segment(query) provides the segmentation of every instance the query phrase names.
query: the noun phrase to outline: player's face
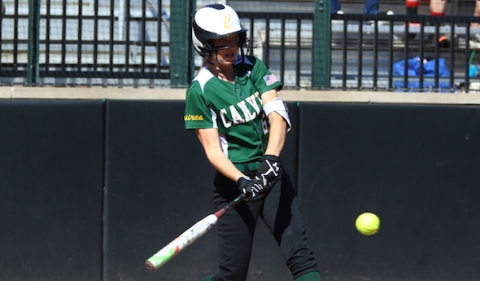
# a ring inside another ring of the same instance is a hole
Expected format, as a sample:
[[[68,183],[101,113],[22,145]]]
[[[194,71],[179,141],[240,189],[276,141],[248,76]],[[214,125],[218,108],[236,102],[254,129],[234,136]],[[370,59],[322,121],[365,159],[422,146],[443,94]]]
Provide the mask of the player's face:
[[[217,50],[216,55],[216,59],[219,61],[228,63],[232,63],[236,60],[238,52],[239,46],[238,48],[239,40],[238,35],[236,34],[223,38],[217,39],[213,39],[213,44],[215,49]]]

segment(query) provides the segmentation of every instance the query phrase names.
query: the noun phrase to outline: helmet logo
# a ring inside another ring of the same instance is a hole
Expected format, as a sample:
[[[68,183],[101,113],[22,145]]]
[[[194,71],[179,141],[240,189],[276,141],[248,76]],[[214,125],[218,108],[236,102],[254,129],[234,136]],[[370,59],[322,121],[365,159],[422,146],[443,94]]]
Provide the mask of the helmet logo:
[[[224,27],[227,29],[231,27],[232,23],[232,19],[230,14],[227,14],[224,20]]]

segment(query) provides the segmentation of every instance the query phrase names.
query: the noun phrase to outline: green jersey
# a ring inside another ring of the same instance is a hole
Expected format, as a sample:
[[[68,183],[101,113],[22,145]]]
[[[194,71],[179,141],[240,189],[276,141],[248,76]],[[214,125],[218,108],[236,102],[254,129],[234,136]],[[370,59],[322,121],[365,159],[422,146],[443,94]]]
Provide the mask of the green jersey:
[[[218,129],[223,153],[234,163],[241,163],[257,161],[261,161],[265,151],[268,140],[268,122],[264,114],[261,99],[262,94],[273,89],[282,87],[281,83],[267,68],[264,63],[254,56],[245,56],[241,62],[235,64],[236,78],[234,84],[218,79],[206,67],[201,70],[191,84],[187,91],[184,121],[186,129],[197,129],[214,128]]]

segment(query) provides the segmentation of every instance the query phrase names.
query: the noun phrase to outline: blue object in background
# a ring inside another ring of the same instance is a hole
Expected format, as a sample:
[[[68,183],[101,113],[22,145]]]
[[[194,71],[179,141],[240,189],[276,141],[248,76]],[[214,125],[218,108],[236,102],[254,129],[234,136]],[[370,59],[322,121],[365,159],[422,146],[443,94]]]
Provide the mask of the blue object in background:
[[[475,65],[470,65],[469,68],[469,77],[476,77],[479,72],[480,68],[479,66]]]
[[[450,72],[445,62],[445,58],[439,58],[438,60],[434,60],[426,61],[421,62],[419,56],[409,59],[408,58],[407,75],[410,77],[419,77],[420,73],[420,70],[423,66],[423,77],[435,77],[435,67],[438,61],[438,73],[439,77],[450,77]],[[403,60],[393,64],[392,67],[393,72],[393,76],[399,76],[403,77],[405,70],[405,60]],[[420,83],[414,81],[410,82],[409,80],[407,89],[420,89]],[[423,88],[433,88],[436,84],[432,81],[423,81]],[[450,89],[450,82],[439,82],[437,87],[444,89]],[[403,81],[396,81],[393,86],[396,88],[405,88]]]
[[[364,8],[363,13],[365,14],[369,14],[374,15],[378,13],[379,9],[379,0],[364,0]],[[330,9],[332,14],[336,14],[337,12],[341,10],[341,5],[340,0],[331,0],[331,9]]]

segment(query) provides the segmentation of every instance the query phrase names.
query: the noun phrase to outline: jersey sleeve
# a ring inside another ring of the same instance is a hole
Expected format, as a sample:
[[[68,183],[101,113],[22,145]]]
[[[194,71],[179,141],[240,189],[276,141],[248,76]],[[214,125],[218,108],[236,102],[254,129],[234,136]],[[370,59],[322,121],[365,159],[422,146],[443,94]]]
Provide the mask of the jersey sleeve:
[[[279,90],[284,86],[281,82],[266,66],[259,58],[255,58],[255,62],[254,67],[252,72],[254,75],[254,82],[257,89],[260,95],[270,90],[275,89]]]
[[[188,88],[186,96],[186,102],[184,120],[186,129],[195,129],[214,128],[214,120],[212,114],[211,107],[207,99],[201,94],[197,91],[191,88]]]

